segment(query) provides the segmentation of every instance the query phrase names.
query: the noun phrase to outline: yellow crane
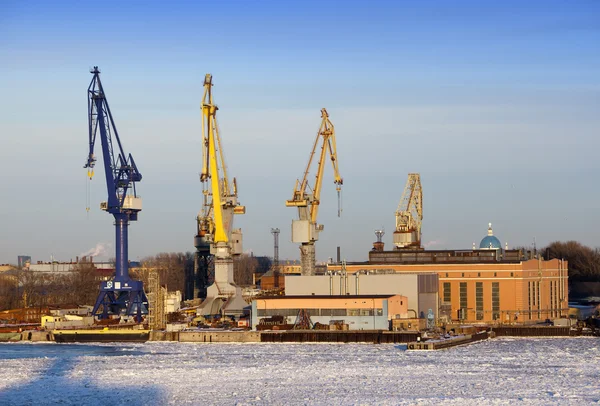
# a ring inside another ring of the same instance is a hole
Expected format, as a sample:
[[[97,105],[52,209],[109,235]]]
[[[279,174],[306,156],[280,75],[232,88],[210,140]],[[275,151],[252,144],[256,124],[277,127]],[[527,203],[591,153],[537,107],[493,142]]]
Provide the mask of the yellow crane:
[[[202,114],[203,164],[200,178],[203,188],[203,208],[198,217],[198,234],[207,235],[213,244],[220,243],[229,243],[233,253],[241,253],[241,246],[237,246],[237,240],[241,241],[241,230],[233,230],[233,214],[245,214],[245,207],[238,204],[237,182],[235,178],[230,182],[228,177],[221,140],[216,118],[218,107],[214,104],[212,92],[212,74],[206,74],[204,85],[204,94],[201,106]]]
[[[203,165],[200,179],[203,185],[203,208],[197,219],[198,229],[198,235],[203,237],[205,242],[210,245],[210,252],[214,257],[215,276],[213,284],[208,287],[205,301],[202,306],[202,314],[240,314],[245,304],[242,298],[240,288],[235,285],[233,274],[233,255],[242,253],[242,234],[240,229],[233,229],[233,215],[245,214],[245,206],[238,205],[237,186],[235,178],[230,182],[227,173],[222,144],[216,118],[217,107],[214,103],[212,93],[212,74],[206,74],[204,85],[204,93],[201,108],[202,112],[203,152]],[[241,308],[236,308],[236,302],[232,297],[242,300],[243,304],[237,303]]]
[[[319,232],[323,230],[323,225],[317,224],[317,219],[326,155],[328,151],[333,166],[334,174],[334,181],[338,195],[338,218],[341,213],[341,188],[343,181],[339,174],[334,127],[325,108],[321,112],[322,122],[316,137],[302,181],[297,180],[295,186],[292,199],[286,201],[286,207],[298,207],[299,220],[292,220],[292,242],[300,243],[302,275],[315,275],[315,243],[318,239]],[[320,140],[322,141],[314,187],[309,187],[308,182],[309,172]]]
[[[422,249],[421,244],[421,226],[423,217],[422,200],[422,189],[419,173],[409,173],[407,182],[395,214],[396,216],[396,229],[393,235],[393,241],[396,249]]]

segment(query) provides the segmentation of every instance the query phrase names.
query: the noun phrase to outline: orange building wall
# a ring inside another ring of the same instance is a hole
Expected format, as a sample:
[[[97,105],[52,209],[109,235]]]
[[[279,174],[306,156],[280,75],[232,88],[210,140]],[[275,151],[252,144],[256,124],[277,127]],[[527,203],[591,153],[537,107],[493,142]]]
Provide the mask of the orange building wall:
[[[256,306],[258,310],[289,309],[382,309],[384,300],[388,300],[388,320],[397,315],[401,317],[408,317],[408,299],[404,296],[396,295],[386,298],[373,298],[365,297],[353,298],[337,297],[333,296],[324,298],[318,297],[313,298],[309,297],[289,297],[256,299]]]
[[[420,264],[412,265],[404,264],[390,265],[368,264],[346,265],[346,271],[351,274],[361,270],[393,270],[397,272],[436,272],[439,277],[439,314],[446,317],[448,321],[462,321],[476,323],[524,323],[541,321],[566,316],[568,311],[568,262],[555,259],[547,261],[533,259],[517,263],[453,264]],[[467,283],[467,307],[462,313],[464,319],[460,318],[460,282]],[[483,309],[478,318],[476,307],[476,289],[478,281],[483,285]],[[499,283],[499,310],[494,312],[492,306],[492,283]],[[444,302],[444,285],[450,283],[450,302]],[[328,269],[333,271],[341,269],[340,265],[331,265]]]

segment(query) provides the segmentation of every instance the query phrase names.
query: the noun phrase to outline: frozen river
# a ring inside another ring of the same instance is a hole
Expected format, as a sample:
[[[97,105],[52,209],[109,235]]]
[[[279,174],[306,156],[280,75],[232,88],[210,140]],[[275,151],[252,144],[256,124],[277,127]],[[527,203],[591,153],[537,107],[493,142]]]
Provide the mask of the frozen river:
[[[436,352],[405,351],[403,346],[360,344],[209,344],[157,342],[134,344],[0,344],[0,405],[42,404],[87,405],[125,404],[129,405],[190,404],[255,405],[266,404],[373,405],[420,404],[574,404],[579,405],[600,403],[600,340],[596,338],[547,339],[498,339]]]

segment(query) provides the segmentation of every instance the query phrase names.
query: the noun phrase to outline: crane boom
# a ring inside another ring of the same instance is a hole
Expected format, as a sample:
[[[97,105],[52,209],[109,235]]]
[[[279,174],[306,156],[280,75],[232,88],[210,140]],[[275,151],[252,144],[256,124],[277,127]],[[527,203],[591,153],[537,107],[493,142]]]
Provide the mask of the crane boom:
[[[314,275],[315,259],[314,243],[318,240],[318,234],[324,227],[317,222],[326,156],[328,151],[334,172],[334,182],[338,196],[338,218],[341,214],[341,188],[343,181],[339,173],[334,125],[330,120],[327,111],[324,107],[321,111],[321,124],[312,148],[302,181],[297,180],[295,185],[292,199],[286,201],[286,207],[298,207],[299,220],[292,220],[292,242],[301,243],[301,253],[302,275]],[[313,188],[308,185],[309,174],[317,149],[321,140],[321,149]]]
[[[141,181],[142,177],[131,154],[126,155],[117,131],[100,79],[100,71],[96,65],[90,72],[94,75],[88,89],[88,115],[89,149],[87,161],[83,168],[88,168],[88,175],[92,180],[96,159],[94,153],[94,149],[97,137],[99,136],[102,149],[106,183],[108,195],[107,201],[101,203],[101,208],[114,216],[116,229],[116,251],[115,276],[113,280],[102,282],[100,286],[100,292],[92,312],[95,315],[102,306],[101,317],[106,318],[110,314],[137,315],[138,321],[141,321],[141,314],[147,314],[147,300],[141,281],[134,281],[129,277],[128,244],[128,226],[130,221],[137,221],[138,213],[142,209],[141,198],[137,196],[135,183]],[[116,142],[118,149],[115,154],[113,138]]]
[[[396,218],[396,229],[393,236],[396,249],[421,249],[421,226],[423,217],[422,200],[422,190],[420,178],[420,174],[416,173],[410,173],[397,209],[395,214]]]

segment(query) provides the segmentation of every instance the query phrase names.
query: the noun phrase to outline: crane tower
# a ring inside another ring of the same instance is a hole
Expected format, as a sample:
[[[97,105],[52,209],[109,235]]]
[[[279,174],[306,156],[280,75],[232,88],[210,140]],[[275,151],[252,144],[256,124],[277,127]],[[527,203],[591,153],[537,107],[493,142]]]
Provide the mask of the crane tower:
[[[148,314],[148,301],[141,281],[132,280],[129,276],[128,245],[128,227],[130,221],[136,221],[142,208],[141,198],[137,196],[135,183],[141,181],[142,177],[131,154],[126,155],[117,131],[100,79],[100,71],[96,65],[90,72],[94,75],[88,89],[88,108],[89,154],[84,168],[88,168],[88,176],[92,180],[96,160],[94,149],[97,136],[99,136],[102,150],[108,198],[106,202],[101,202],[100,208],[114,216],[116,232],[116,254],[115,275],[112,280],[101,282],[99,294],[91,314],[97,315],[101,309],[100,318],[106,318],[110,315],[136,315],[139,323],[143,314]]]
[[[340,196],[343,180],[339,175],[335,133],[334,127],[325,108],[321,112],[322,122],[316,137],[302,181],[297,180],[295,186],[292,199],[286,201],[286,206],[298,208],[299,220],[292,220],[292,242],[300,243],[301,259],[301,269],[302,275],[315,275],[315,243],[318,239],[319,232],[323,231],[324,226],[317,223],[317,219],[326,155],[328,151],[333,166],[334,174],[334,181],[338,195],[338,218],[341,213],[341,201]],[[321,148],[314,185],[309,187],[308,180],[309,172],[318,146],[322,138]]]
[[[214,103],[212,93],[212,74],[206,74],[204,84],[204,94],[201,106],[203,126],[203,165],[200,177],[203,187],[203,193],[204,203],[203,208],[197,218],[198,231],[195,240],[195,247],[204,250],[201,254],[205,255],[207,245],[214,264],[214,282],[206,290],[206,297],[201,306],[200,311],[201,315],[214,315],[218,314],[241,315],[246,304],[242,297],[241,289],[235,285],[233,274],[233,257],[242,253],[242,234],[240,229],[233,229],[233,220],[234,214],[245,214],[245,206],[238,204],[237,188],[236,179],[229,180],[225,163],[224,154],[216,118],[218,108]]]
[[[396,249],[422,249],[421,244],[421,225],[423,216],[422,203],[422,191],[420,177],[419,173],[410,173],[396,212],[396,229],[393,235],[393,241]]]

